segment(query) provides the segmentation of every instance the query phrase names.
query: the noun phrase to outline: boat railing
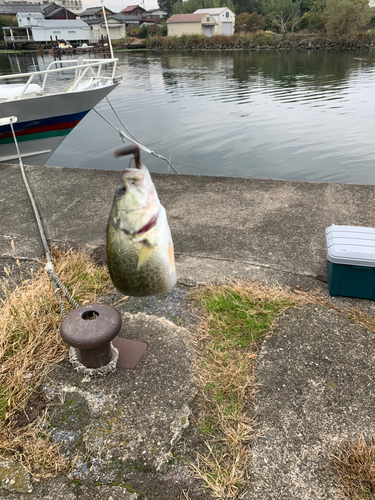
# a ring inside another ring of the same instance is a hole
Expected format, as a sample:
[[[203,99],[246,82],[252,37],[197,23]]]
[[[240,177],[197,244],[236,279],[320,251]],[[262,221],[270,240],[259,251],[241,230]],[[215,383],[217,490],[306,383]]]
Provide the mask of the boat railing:
[[[74,84],[70,91],[74,91],[82,80],[87,76],[88,70],[92,72],[93,78],[97,78],[108,79],[108,81],[114,81],[115,77],[118,59],[86,59],[82,57],[74,60],[58,61],[54,61],[50,63],[46,70],[27,73],[21,73],[9,75],[4,75],[0,76],[0,84],[4,81],[11,79],[18,79],[27,78],[27,81],[17,99],[21,99],[27,92],[28,87],[38,78],[43,77],[43,81],[41,90],[44,94],[47,82],[47,81],[51,75],[61,74],[68,70],[70,71],[75,70]],[[111,75],[106,77],[101,76],[102,70],[110,64],[113,64]],[[58,68],[52,68],[57,65],[61,66]]]

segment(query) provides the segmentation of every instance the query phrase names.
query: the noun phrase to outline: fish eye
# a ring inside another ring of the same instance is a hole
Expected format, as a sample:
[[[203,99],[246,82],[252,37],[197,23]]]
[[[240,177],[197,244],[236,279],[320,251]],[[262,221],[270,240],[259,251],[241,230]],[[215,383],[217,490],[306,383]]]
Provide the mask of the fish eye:
[[[117,189],[117,194],[121,196],[123,196],[126,192],[126,188],[123,186],[119,186]]]

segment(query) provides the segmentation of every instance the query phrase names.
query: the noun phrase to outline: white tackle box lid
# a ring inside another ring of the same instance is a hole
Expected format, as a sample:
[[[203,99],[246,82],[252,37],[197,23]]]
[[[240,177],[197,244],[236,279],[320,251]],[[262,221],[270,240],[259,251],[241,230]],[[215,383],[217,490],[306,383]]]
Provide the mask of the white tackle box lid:
[[[352,226],[347,226],[333,225],[325,229],[325,234],[327,255],[327,259],[333,263],[349,265],[354,265],[370,267],[375,267],[375,228]]]

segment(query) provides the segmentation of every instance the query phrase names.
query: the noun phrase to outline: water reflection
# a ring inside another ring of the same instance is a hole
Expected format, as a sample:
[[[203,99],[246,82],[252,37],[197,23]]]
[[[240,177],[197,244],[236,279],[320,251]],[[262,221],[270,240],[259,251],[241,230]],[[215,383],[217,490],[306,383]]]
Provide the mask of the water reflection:
[[[224,175],[228,174],[275,178],[366,183],[375,184],[374,160],[375,156],[372,134],[375,118],[375,104],[373,100],[375,89],[375,56],[373,52],[357,51],[254,51],[175,53],[148,54],[144,52],[119,54],[119,71],[124,81],[109,97],[124,122],[141,142],[172,160],[182,173],[191,174]],[[112,158],[112,152],[119,147],[119,136],[92,111],[64,142],[50,159],[49,164],[54,165],[111,169],[120,169],[124,163]],[[16,64],[25,72],[35,66],[43,70],[52,59],[49,55],[43,60],[37,56],[23,58],[18,55],[18,62],[10,63],[9,58],[0,57],[2,73],[12,71]],[[165,164],[154,158],[144,156],[144,161],[153,171],[167,172]],[[118,126],[116,119],[104,101],[98,105],[97,109]]]

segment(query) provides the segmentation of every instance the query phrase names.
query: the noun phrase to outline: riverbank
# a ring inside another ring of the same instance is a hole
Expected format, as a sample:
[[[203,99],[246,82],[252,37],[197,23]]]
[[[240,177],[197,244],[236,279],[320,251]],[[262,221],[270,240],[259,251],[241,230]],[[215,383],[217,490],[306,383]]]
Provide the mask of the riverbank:
[[[208,50],[255,50],[259,49],[294,50],[313,50],[322,49],[326,50],[339,49],[370,49],[374,47],[375,39],[375,31],[369,30],[368,32],[360,33],[354,39],[342,40],[335,40],[324,34],[300,33],[276,34],[268,31],[227,36],[218,35],[208,38],[203,36],[193,35],[184,35],[178,38],[167,37],[163,38],[159,37],[145,39],[145,47],[151,50],[195,50],[199,49]]]
[[[178,38],[174,37],[151,37],[143,39],[135,39],[129,38],[124,42],[112,44],[114,52],[129,52],[149,50],[154,51],[183,51],[206,50],[210,51],[251,50],[329,50],[373,49],[375,45],[375,30],[369,30],[365,32],[360,32],[355,39],[343,40],[335,40],[325,34],[309,33],[287,33],[283,35],[265,31],[227,36],[218,35],[211,37],[207,37],[199,35],[184,35]],[[39,49],[1,49],[0,53],[48,53],[48,49],[43,49],[39,47]],[[110,52],[102,48],[101,52]],[[74,48],[73,53],[79,52]]]
[[[135,500],[142,496],[120,487],[115,470],[149,500],[174,500],[180,498],[182,485],[192,499],[207,498],[207,494],[196,488],[185,463],[176,465],[168,453],[177,449],[177,455],[189,449],[191,459],[195,446],[188,436],[187,418],[194,409],[194,393],[190,379],[193,366],[187,331],[173,324],[175,316],[180,320],[189,288],[231,279],[246,280],[308,292],[319,290],[328,307],[309,305],[287,312],[262,347],[257,364],[259,387],[256,412],[262,437],[252,445],[253,457],[249,472],[251,477],[246,498],[302,500],[336,498],[336,485],[330,467],[330,456],[342,440],[375,434],[375,407],[373,393],[375,336],[337,311],[353,306],[374,319],[375,309],[373,301],[328,296],[324,231],[331,224],[375,226],[374,186],[154,174],[153,178],[161,201],[166,209],[174,241],[179,285],[172,296],[130,301],[123,310],[125,335],[148,342],[150,350],[136,371],[129,373],[118,371],[113,376],[86,385],[65,361],[44,388],[49,395],[65,391],[74,408],[82,408],[84,418],[73,416],[74,432],[56,433],[61,439],[82,439],[94,460],[78,464],[75,475],[36,482],[29,477],[21,490],[12,489],[13,484],[1,482],[11,500],[31,498],[118,498]],[[99,258],[105,258],[105,227],[115,189],[119,181],[120,172],[53,167],[26,167],[27,175],[42,217],[48,240],[60,244],[68,243],[94,253]],[[5,265],[17,269],[17,257],[21,268],[36,266],[35,258],[41,258],[42,247],[29,201],[17,165],[3,165],[0,183],[0,208],[2,215],[0,238],[1,274]],[[125,449],[130,444],[136,464],[120,463],[114,449]],[[163,466],[157,472],[148,464],[164,456]],[[160,457],[151,446],[153,438],[162,443]],[[165,413],[165,404],[172,405],[174,413]],[[161,320],[156,316],[166,316],[170,321]],[[181,353],[181,361],[176,360],[176,352]],[[147,466],[141,469],[143,455]]]

